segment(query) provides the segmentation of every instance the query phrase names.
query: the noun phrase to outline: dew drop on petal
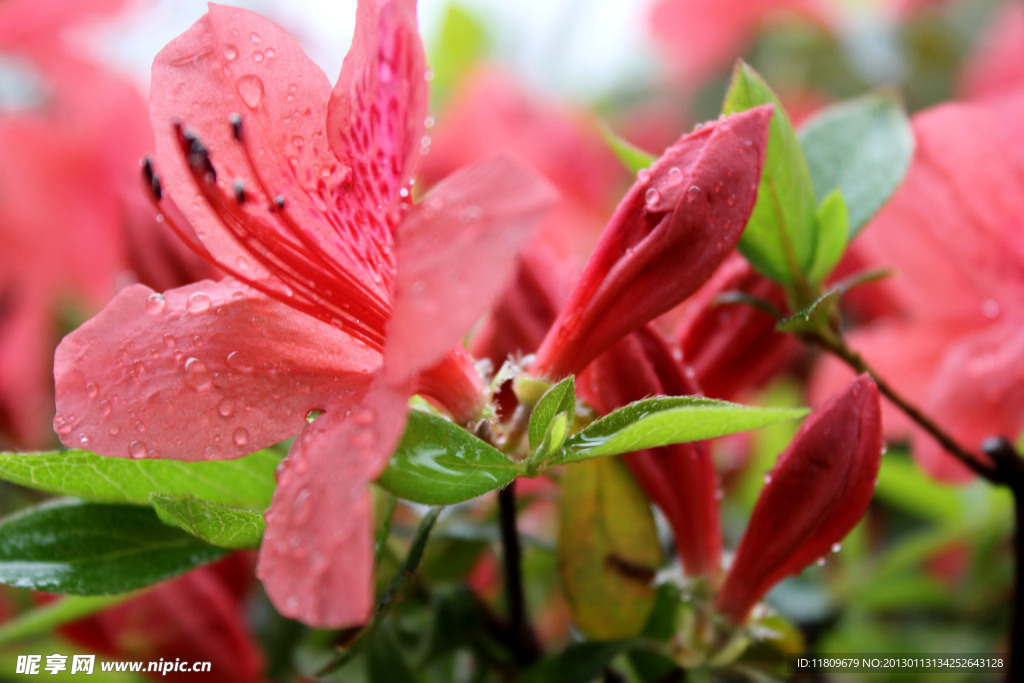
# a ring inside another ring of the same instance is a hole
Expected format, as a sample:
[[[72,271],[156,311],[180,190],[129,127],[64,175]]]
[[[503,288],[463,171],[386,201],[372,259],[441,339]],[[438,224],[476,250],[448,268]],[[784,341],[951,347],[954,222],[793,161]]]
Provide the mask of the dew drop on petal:
[[[243,427],[238,427],[233,434],[233,440],[236,445],[240,447],[245,446],[249,440],[249,433],[247,429]]]
[[[110,415],[112,411],[112,407],[109,401],[104,400],[99,403],[99,408],[102,415],[106,416]]]
[[[264,52],[258,50],[253,52],[252,56],[252,60],[257,63],[263,62],[265,58]]]
[[[276,55],[276,51],[272,48],[268,47],[265,51],[265,55],[267,59],[271,59],[275,57]]]
[[[772,476],[770,472],[766,472],[768,473],[765,473],[763,478],[765,484],[769,484],[772,480]]]
[[[250,35],[250,37],[251,41],[255,44],[259,44],[261,42],[261,38],[258,33],[254,32],[253,31]]]
[[[215,460],[220,458],[221,452],[219,447],[215,445],[210,445],[205,448],[203,454],[203,458],[206,460]]]
[[[225,44],[222,49],[224,58],[228,61],[231,61],[237,58],[238,54],[238,50],[236,46],[231,44]]]
[[[201,313],[206,311],[210,308],[212,303],[209,296],[202,292],[195,292],[190,294],[186,302],[186,309],[192,313]]]
[[[651,177],[651,174],[649,170],[645,168],[638,170],[637,177],[639,182],[644,184],[650,181]]]
[[[831,552],[834,553],[838,553],[840,552],[842,548],[841,544],[837,542],[838,543],[833,543],[831,547]]]
[[[218,404],[217,410],[219,415],[225,418],[229,417],[234,413],[235,407],[235,399],[231,397],[224,397]]]
[[[816,562],[817,566],[822,567],[824,567],[826,563],[826,558],[824,557],[819,557]]]
[[[658,190],[652,187],[647,189],[645,195],[645,201],[648,209],[653,209],[660,202],[660,194]]]
[[[202,361],[194,357],[190,357],[185,363],[185,378],[186,384],[197,390],[204,390],[208,388],[212,385],[212,380],[207,367]]]
[[[98,385],[92,382],[86,383],[85,389],[87,397],[91,399],[95,398],[98,394]]]
[[[146,301],[145,306],[147,311],[152,314],[157,314],[163,311],[166,306],[166,300],[163,294],[156,292],[150,294]]]
[[[146,457],[147,453],[147,446],[142,442],[134,439],[129,445],[129,456],[133,459],[141,459]]]
[[[297,525],[305,525],[310,519],[313,512],[310,489],[304,488],[297,495],[293,503],[292,510],[292,521]]]
[[[249,74],[239,78],[236,84],[236,89],[244,104],[251,109],[256,109],[260,104],[264,95],[264,85],[262,79],[254,75]]]
[[[79,435],[78,441],[80,446],[84,448],[89,446],[90,441],[89,436],[83,433]]]

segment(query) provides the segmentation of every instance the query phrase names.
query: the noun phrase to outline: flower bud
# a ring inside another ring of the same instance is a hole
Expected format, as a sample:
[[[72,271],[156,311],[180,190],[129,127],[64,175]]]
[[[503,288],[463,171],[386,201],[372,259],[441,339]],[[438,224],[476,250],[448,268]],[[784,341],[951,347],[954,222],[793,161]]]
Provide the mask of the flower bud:
[[[687,573],[692,576],[716,576],[720,570],[721,540],[717,497],[718,481],[708,442],[692,442],[630,453],[624,456],[625,462],[648,497],[662,510],[672,527],[677,550]],[[686,395],[698,393],[698,389],[667,345],[649,325],[622,340],[596,359],[589,367],[579,383],[580,394],[599,411],[606,413],[632,402],[654,395]]]
[[[872,497],[880,464],[882,444],[880,401],[877,387],[868,375],[861,375],[806,420],[788,448],[783,452],[756,504],[748,526],[716,603],[716,609],[734,624],[743,624],[755,604],[777,583],[788,575],[798,573],[812,562],[829,554],[862,517]]]
[[[766,105],[714,121],[683,137],[647,169],[641,173],[612,216],[567,303],[539,349],[531,372],[553,379],[576,373],[618,340],[679,303],[701,286],[738,242],[755,204],[773,107]]]

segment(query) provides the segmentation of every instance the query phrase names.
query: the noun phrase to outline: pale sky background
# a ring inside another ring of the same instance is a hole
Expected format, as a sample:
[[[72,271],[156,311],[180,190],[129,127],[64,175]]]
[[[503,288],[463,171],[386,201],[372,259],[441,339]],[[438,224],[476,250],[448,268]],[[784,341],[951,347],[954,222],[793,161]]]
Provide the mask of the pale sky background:
[[[571,99],[588,100],[653,75],[656,60],[652,48],[645,39],[645,21],[653,0],[460,0],[460,4],[486,23],[499,59],[535,87]],[[150,63],[160,48],[185,30],[206,11],[206,3],[198,0],[136,0],[136,6],[123,19],[92,29],[81,37],[93,50],[127,71],[143,86],[147,85]],[[356,0],[244,0],[224,3],[252,9],[275,21],[297,38],[309,54],[334,81],[352,36]],[[450,0],[419,0],[421,33],[429,43],[436,35]]]

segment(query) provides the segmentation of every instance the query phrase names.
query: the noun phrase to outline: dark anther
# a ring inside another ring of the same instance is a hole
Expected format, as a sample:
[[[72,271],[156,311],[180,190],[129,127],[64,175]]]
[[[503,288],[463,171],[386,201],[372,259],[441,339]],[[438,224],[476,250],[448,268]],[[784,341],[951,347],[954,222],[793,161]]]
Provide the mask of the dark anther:
[[[235,140],[241,142],[242,140],[242,118],[240,114],[236,113],[232,113],[229,117],[229,122],[231,126],[232,134]]]
[[[216,172],[210,160],[208,150],[195,133],[184,128],[179,120],[173,124],[183,151],[190,167],[194,173],[200,174],[210,183],[215,182],[217,177]]]
[[[154,170],[152,159],[148,156],[144,157],[142,165],[143,175],[145,181],[157,201],[162,200],[162,187],[159,179]]]
[[[285,197],[282,195],[278,195],[273,198],[273,204],[276,209],[280,211],[284,209],[285,205]]]
[[[241,205],[245,203],[246,199],[245,184],[242,179],[236,179],[233,184],[233,191],[236,202]]]

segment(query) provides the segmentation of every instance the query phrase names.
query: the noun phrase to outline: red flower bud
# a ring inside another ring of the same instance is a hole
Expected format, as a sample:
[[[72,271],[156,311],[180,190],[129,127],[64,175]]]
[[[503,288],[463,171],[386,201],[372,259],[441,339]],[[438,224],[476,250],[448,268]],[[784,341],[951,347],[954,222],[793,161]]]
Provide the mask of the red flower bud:
[[[793,355],[798,346],[791,335],[774,331],[778,320],[768,312],[746,303],[723,303],[716,300],[719,295],[729,292],[741,292],[763,300],[781,310],[786,304],[785,293],[779,285],[756,272],[745,259],[737,254],[725,261],[712,278],[688,302],[676,333],[686,364],[695,372],[698,383],[707,396],[730,400],[741,390],[756,388],[775,374]]]
[[[649,498],[662,510],[672,527],[678,553],[688,574],[695,576],[714,576],[720,572],[721,539],[717,497],[718,481],[708,442],[693,442],[631,453],[624,456],[625,462]],[[648,325],[619,342],[595,360],[578,383],[581,394],[593,407],[604,413],[652,395],[686,395],[698,393],[698,388],[661,338]]]
[[[773,107],[766,105],[714,121],[682,138],[643,172],[618,206],[588,262],[570,298],[539,349],[532,370],[538,376],[557,378],[577,372],[618,340],[679,303],[701,286],[738,242],[755,203]]]
[[[828,554],[862,517],[872,497],[880,464],[882,441],[880,403],[877,385],[866,375],[861,375],[806,420],[790,445],[781,455],[756,505],[716,604],[716,609],[734,624],[744,623],[753,607],[771,587],[788,575],[798,573],[813,561]]]

